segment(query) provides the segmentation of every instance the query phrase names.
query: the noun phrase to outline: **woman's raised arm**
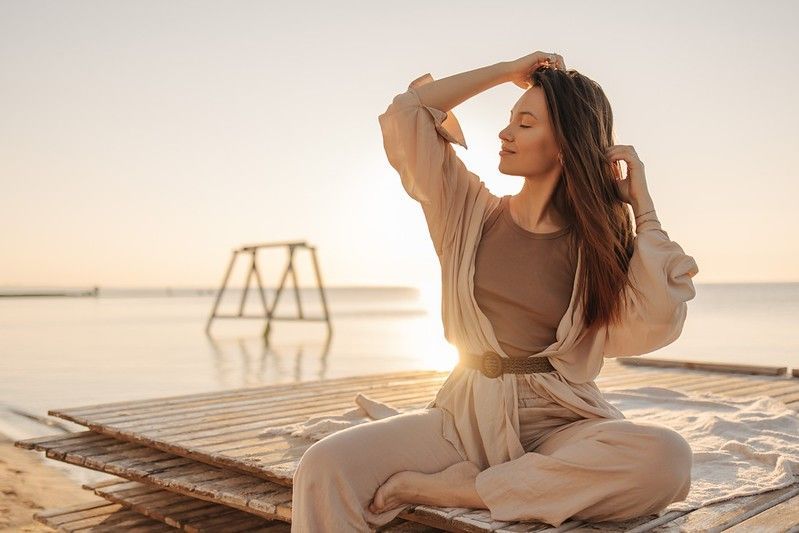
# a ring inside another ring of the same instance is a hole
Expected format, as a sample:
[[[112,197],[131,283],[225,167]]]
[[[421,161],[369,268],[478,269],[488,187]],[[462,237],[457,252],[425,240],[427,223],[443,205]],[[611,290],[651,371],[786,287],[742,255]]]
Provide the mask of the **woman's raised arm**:
[[[385,112],[378,117],[383,137],[384,148],[389,162],[399,174],[403,186],[408,195],[421,204],[436,252],[440,257],[447,245],[446,238],[448,225],[463,207],[468,190],[482,185],[479,177],[467,169],[450,144],[455,143],[468,148],[461,127],[451,108],[479,92],[509,79],[505,62],[436,80],[428,73],[413,80],[406,91],[395,96]]]
[[[389,162],[398,171],[405,191],[421,204],[436,251],[440,257],[447,246],[447,235],[454,235],[453,226],[459,219],[468,197],[474,198],[479,188],[484,186],[478,176],[468,170],[455,152],[451,142],[468,148],[461,128],[451,109],[471,97],[496,85],[510,81],[522,88],[527,88],[529,75],[538,67],[546,63],[566,68],[560,55],[536,52],[513,61],[501,62],[436,80],[428,73],[412,81],[405,92],[396,95],[386,110],[378,118],[383,136],[383,143]]]
[[[438,80],[431,80],[415,89],[421,104],[446,112],[468,99],[492,87],[511,80],[510,62],[500,62],[495,64],[452,75]]]

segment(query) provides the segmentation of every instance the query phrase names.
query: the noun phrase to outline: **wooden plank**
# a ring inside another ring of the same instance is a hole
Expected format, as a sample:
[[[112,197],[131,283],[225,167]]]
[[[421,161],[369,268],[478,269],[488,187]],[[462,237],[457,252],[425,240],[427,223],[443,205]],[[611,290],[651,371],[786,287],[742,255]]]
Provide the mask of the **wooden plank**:
[[[277,419],[269,419],[270,411],[263,409],[258,413],[250,416],[238,417],[234,411],[237,424],[233,424],[230,418],[215,419],[197,427],[190,427],[182,429],[178,439],[176,431],[157,427],[149,428],[147,437],[151,438],[138,440],[138,442],[152,443],[156,441],[187,442],[194,439],[203,439],[207,437],[220,437],[210,442],[205,440],[203,444],[213,444],[224,442],[226,434],[233,434],[237,431],[251,430],[250,436],[256,435],[270,425],[300,422],[305,420],[310,414],[319,415],[326,414],[333,415],[338,414],[355,406],[351,396],[346,403],[336,404],[335,409],[321,410],[312,405],[300,411],[302,415],[291,418],[282,417]],[[407,398],[392,396],[392,394],[374,394],[379,400],[388,401],[402,408],[420,407],[427,404],[434,394],[435,385],[432,389],[418,397]],[[128,434],[132,434],[132,441],[137,436],[135,432],[118,431],[113,427],[99,426],[89,423],[90,427],[111,436],[124,438]],[[162,447],[165,451],[182,452],[182,446],[173,447]],[[239,434],[235,434],[234,438],[228,440],[238,441],[243,437]]]
[[[159,488],[194,498],[226,505],[267,519],[289,521],[291,514],[291,488],[257,478],[155,450],[139,445],[140,448],[155,455],[140,463],[124,458],[125,453],[133,453],[133,449],[121,454],[106,453],[102,446],[98,445],[90,449],[67,454],[59,452],[57,446],[44,449],[48,457],[122,477],[128,480],[151,484]]]
[[[753,516],[726,530],[727,533],[741,533],[755,531],[786,531],[792,528],[799,528],[799,495],[794,495],[788,499]]]
[[[138,482],[128,482],[120,480],[116,484],[95,488],[94,492],[110,502],[118,503],[143,515],[176,528],[195,533],[221,531],[259,531],[290,532],[290,524],[282,521],[265,519],[224,505],[170,492],[152,485]]]
[[[255,475],[279,484],[290,485],[286,474],[300,458],[311,442],[285,435],[265,436],[260,433],[271,423],[263,420],[259,414],[238,417],[235,408],[224,407],[225,414],[218,417],[211,416],[201,424],[184,426],[170,418],[167,427],[136,425],[130,428],[96,425],[90,419],[84,421],[97,431],[113,437],[148,446],[166,452],[220,467],[235,469],[243,473]],[[602,388],[639,386],[643,385],[680,388],[707,382],[705,377],[713,373],[679,370],[673,373],[656,370],[652,372],[642,369],[634,373],[598,383]],[[351,408],[353,404],[337,406],[342,410],[321,410],[318,405],[309,401],[307,406],[302,407],[281,419],[281,424],[304,421],[310,415],[334,415]],[[721,389],[736,388],[740,389],[748,383],[747,378],[730,378],[730,381],[717,383]],[[393,395],[395,405],[402,407],[408,406],[396,401],[398,397]],[[263,417],[276,416],[275,411],[268,411]],[[424,402],[412,404],[419,408],[428,401],[426,397]],[[136,414],[135,406],[127,405],[131,413]],[[100,460],[123,458],[111,456]],[[127,451],[123,448],[117,451],[121,453]],[[209,403],[212,398],[204,397]]]
[[[88,430],[86,431],[71,433],[66,439],[64,434],[53,436],[46,436],[22,440],[15,441],[15,446],[28,450],[39,449],[37,445],[47,445],[56,442],[62,445],[66,444],[71,441],[77,442],[88,443],[95,441],[107,440],[108,436],[92,431]]]
[[[773,379],[765,382],[753,384],[737,388],[726,390],[725,394],[735,397],[758,396],[766,396],[777,397],[782,394],[787,394],[793,392],[799,392],[799,383],[792,379]]]
[[[137,531],[144,533],[167,533],[175,530],[171,526],[143,517],[137,512],[125,509],[122,505],[108,502],[103,502],[96,504],[84,504],[34,513],[33,518],[39,522],[59,531],[70,532],[90,532],[94,533],[119,531],[123,529],[135,526]]]
[[[641,529],[641,531],[665,532],[686,531],[721,531],[736,525],[741,524],[748,519],[758,515],[799,494],[799,483],[791,486],[758,494],[718,502],[699,509],[694,510],[661,526],[651,529]],[[781,529],[768,527],[761,529],[752,529],[748,531],[781,531]]]
[[[633,366],[671,367],[732,373],[754,374],[777,375],[787,374],[787,367],[781,366],[753,365],[722,363],[687,361],[661,359],[646,357],[623,357],[617,358],[621,364]]]
[[[673,386],[677,389],[690,392],[694,391],[705,392],[710,392],[716,386],[722,387],[726,384],[732,383],[736,383],[741,386],[751,383],[751,377],[742,378],[731,375],[727,375],[720,373],[713,373],[716,375],[710,375],[703,381],[693,383],[677,385]]]
[[[91,416],[95,417],[110,412],[141,410],[149,408],[155,411],[202,404],[207,402],[216,403],[227,401],[239,401],[249,398],[284,394],[291,395],[292,391],[311,390],[319,391],[351,389],[360,391],[363,384],[381,383],[385,385],[405,381],[413,381],[418,378],[440,377],[443,381],[449,373],[438,371],[406,371],[341,378],[317,380],[297,383],[279,384],[247,388],[242,388],[191,394],[88,405],[58,410],[70,415],[78,417]]]
[[[77,532],[107,533],[134,530],[141,533],[166,533],[175,531],[176,527],[159,520],[147,517],[136,511],[115,503],[105,502],[101,508],[90,509],[92,516],[88,517],[78,510],[65,511],[61,509],[48,511],[49,516],[45,517],[40,513],[33,516],[36,520],[60,531]],[[290,531],[290,525],[282,522],[271,522],[265,520],[261,523],[246,522],[236,516],[218,516],[216,520],[186,517],[186,527],[182,527],[183,531],[217,533],[221,531],[233,533],[242,531],[264,533],[285,533]]]
[[[698,375],[682,375],[676,374],[664,373],[660,375],[648,376],[631,376],[616,380],[603,382],[597,381],[596,385],[602,389],[610,389],[629,388],[649,386],[668,388],[681,384],[700,383],[707,380],[706,376]]]
[[[216,405],[226,402],[239,402],[263,398],[280,399],[280,395],[288,392],[287,398],[297,400],[302,396],[291,396],[290,391],[303,390],[316,396],[321,392],[332,389],[346,390],[335,385],[340,382],[350,387],[350,392],[367,390],[371,387],[383,390],[393,382],[386,383],[385,379],[397,380],[404,379],[412,382],[420,380],[415,376],[432,377],[443,383],[449,372],[427,371],[420,372],[383,374],[309,382],[267,386],[162,398],[119,402],[56,410],[51,410],[50,414],[81,423],[71,418],[92,415],[95,420],[103,420],[102,415],[123,412],[126,421],[133,420],[136,414],[148,416],[152,413],[177,412],[181,409],[189,409],[202,412],[209,404]],[[603,374],[614,369],[627,371],[620,365],[608,361],[603,369]]]
[[[798,401],[799,401],[799,392],[792,390],[789,392],[776,394],[778,395],[774,396],[781,401],[789,405]]]
[[[282,521],[264,519],[226,506],[169,492],[148,484],[119,479],[113,483],[95,489],[95,493],[111,502],[121,504],[143,515],[191,533],[209,532],[266,531],[277,533],[290,531],[290,524]],[[378,530],[389,533],[429,533],[440,530],[398,518]]]
[[[278,483],[285,483],[285,477],[267,470],[269,463],[255,456],[242,460],[235,456],[228,456],[223,452],[207,450],[207,446],[232,441],[234,449],[245,437],[256,438],[272,424],[269,411],[236,419],[234,424],[229,417],[210,421],[205,425],[197,425],[177,430],[173,428],[162,429],[156,425],[137,431],[129,431],[112,426],[96,425],[90,421],[86,421],[93,430],[111,437],[150,447],[214,465],[232,468],[244,473],[253,474]],[[298,459],[314,441],[290,437],[285,434],[260,438],[260,446],[266,455],[282,454],[287,459]],[[411,408],[422,407],[428,403],[433,394],[424,393],[420,396],[412,396],[408,398],[396,397],[389,392],[373,395],[377,399],[390,402],[403,410]],[[302,410],[305,415],[279,419],[282,424],[300,422],[308,418],[307,414],[322,415],[336,415],[355,406],[350,396],[348,404],[338,403],[335,409],[319,409],[312,405]]]
[[[258,519],[257,517],[204,502],[198,502],[205,505],[204,509],[187,510],[173,503],[168,509],[156,506],[145,507],[137,506],[152,514],[165,517],[164,520],[145,515],[132,508],[124,507],[124,503],[114,503],[107,501],[99,504],[99,508],[84,504],[64,509],[48,510],[35,515],[36,520],[53,528],[68,532],[105,533],[131,529],[134,522],[136,533],[167,533],[179,529],[193,533],[205,532],[210,533],[218,533],[222,531],[226,533],[246,532],[261,533],[289,533],[291,524],[283,522]],[[433,533],[441,530],[400,519],[396,519],[376,530],[382,533]],[[82,511],[93,510],[94,515],[90,522],[95,522],[94,527],[84,518],[80,525],[73,525],[71,518]],[[198,503],[188,497],[186,505]],[[209,511],[212,507],[216,511],[216,515]],[[253,523],[253,519],[262,521]]]
[[[224,425],[239,421],[243,423],[258,418],[268,422],[279,423],[285,420],[302,417],[306,419],[318,412],[328,411],[337,412],[355,407],[354,394],[327,395],[293,399],[289,402],[271,402],[253,405],[236,405],[208,408],[208,410],[195,413],[172,413],[131,420],[122,417],[110,422],[102,420],[87,419],[88,426],[107,426],[125,430],[136,431],[143,428],[158,427],[164,434],[173,433],[181,433],[183,429],[198,425],[208,428],[213,427],[214,421]],[[407,390],[402,389],[370,392],[370,397],[393,404],[407,400],[419,403],[430,402],[441,385],[437,381],[421,387],[415,385]]]
[[[278,412],[311,401],[324,401],[331,405],[352,403],[356,393],[362,392],[368,395],[379,393],[388,393],[395,395],[401,393],[431,394],[431,399],[443,382],[438,376],[430,379],[422,379],[400,383],[379,383],[363,384],[356,387],[320,391],[314,390],[299,390],[286,395],[266,394],[253,398],[232,399],[216,402],[207,399],[201,406],[185,406],[139,409],[129,408],[124,410],[89,416],[72,416],[71,412],[51,410],[51,414],[65,418],[82,425],[87,421],[97,424],[115,425],[122,423],[134,425],[135,422],[146,423],[151,420],[157,421],[195,419],[210,416],[217,412],[235,411],[242,412],[259,410],[268,408]]]

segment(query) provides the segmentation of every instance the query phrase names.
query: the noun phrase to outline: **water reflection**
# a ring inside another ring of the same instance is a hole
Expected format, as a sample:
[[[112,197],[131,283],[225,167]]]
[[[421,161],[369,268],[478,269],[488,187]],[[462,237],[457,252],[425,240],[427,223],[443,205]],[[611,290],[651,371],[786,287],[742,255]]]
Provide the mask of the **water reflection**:
[[[206,336],[213,356],[212,360],[218,384],[221,388],[250,387],[259,386],[280,382],[325,379],[328,369],[328,361],[333,339],[332,330],[328,329],[320,348],[316,342],[279,347],[270,343],[270,336],[246,337],[237,337],[230,342],[223,343],[209,335]],[[317,363],[315,375],[303,370],[305,363]],[[290,358],[293,358],[293,368],[286,368]],[[270,361],[273,368],[269,371]]]

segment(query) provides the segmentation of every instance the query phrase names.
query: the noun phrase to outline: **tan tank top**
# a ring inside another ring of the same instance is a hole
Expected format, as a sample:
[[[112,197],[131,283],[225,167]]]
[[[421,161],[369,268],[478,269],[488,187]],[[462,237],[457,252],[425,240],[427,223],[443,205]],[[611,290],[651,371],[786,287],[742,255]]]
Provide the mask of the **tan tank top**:
[[[499,206],[490,214],[484,225],[475,260],[474,296],[480,308],[490,321],[502,348],[510,357],[526,357],[542,351],[556,340],[555,331],[569,304],[576,270],[577,255],[568,238],[573,227],[568,226],[554,232],[542,233],[528,231],[514,222],[509,209],[509,195],[501,197]]]

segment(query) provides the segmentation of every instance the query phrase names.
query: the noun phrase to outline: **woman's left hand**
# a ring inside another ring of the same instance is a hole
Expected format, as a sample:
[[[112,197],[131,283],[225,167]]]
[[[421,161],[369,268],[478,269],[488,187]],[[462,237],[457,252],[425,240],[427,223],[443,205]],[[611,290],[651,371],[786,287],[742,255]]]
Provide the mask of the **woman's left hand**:
[[[646,183],[644,164],[638,156],[633,146],[625,145],[615,145],[607,148],[606,153],[611,163],[620,195],[623,201],[632,205],[635,211],[652,203]],[[618,161],[624,160],[627,166],[627,174],[626,178],[622,176],[621,168]]]

